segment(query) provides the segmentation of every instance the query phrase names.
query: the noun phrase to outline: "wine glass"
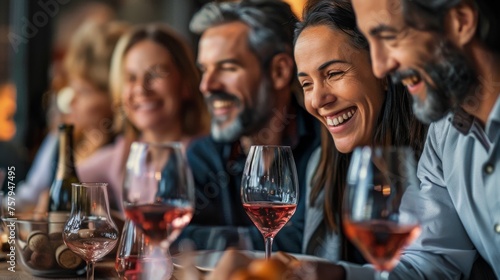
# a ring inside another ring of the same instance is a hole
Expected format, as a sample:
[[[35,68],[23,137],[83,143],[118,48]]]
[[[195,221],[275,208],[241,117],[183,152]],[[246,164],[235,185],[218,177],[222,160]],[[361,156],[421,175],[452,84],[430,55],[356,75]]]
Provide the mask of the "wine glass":
[[[133,142],[131,146],[126,165],[126,170],[124,183],[123,204],[126,217],[132,221],[144,234],[147,242],[152,247],[142,259],[165,259],[170,245],[179,235],[183,229],[192,219],[194,207],[194,189],[192,175],[182,151],[182,145],[176,142],[162,143],[155,143]],[[165,278],[153,273],[151,277]],[[144,267],[143,273],[151,273]]]
[[[292,152],[289,146],[251,146],[242,175],[241,196],[243,207],[250,218],[262,234],[265,241],[265,251],[266,259],[270,259],[272,248],[272,243],[275,236],[289,220],[296,210],[298,198],[298,182],[296,168]]]
[[[163,257],[154,259],[148,257],[150,253],[154,248],[145,235],[132,221],[127,219],[124,226],[118,248],[115,263],[115,270],[117,271],[119,278],[128,280],[135,279],[149,279],[154,278],[146,273],[153,272],[157,276],[165,279],[169,279],[173,273],[173,262],[169,253]],[[147,269],[151,266],[155,266],[154,270]]]
[[[94,268],[95,262],[103,257],[113,249],[118,242],[119,234],[118,230],[109,213],[109,205],[106,188],[107,183],[82,183],[78,184],[72,183],[72,206],[71,213],[64,227],[63,234],[63,239],[68,248],[84,259],[87,263],[87,280],[94,280]]]
[[[360,250],[364,256],[376,268],[379,279],[388,279],[389,273],[398,263],[402,249],[416,239],[420,233],[419,221],[415,212],[417,200],[413,199],[408,199],[405,195],[407,188],[417,188],[418,184],[414,154],[408,147],[360,147],[353,152],[347,178],[347,186],[344,197],[343,214],[343,224],[346,235]]]

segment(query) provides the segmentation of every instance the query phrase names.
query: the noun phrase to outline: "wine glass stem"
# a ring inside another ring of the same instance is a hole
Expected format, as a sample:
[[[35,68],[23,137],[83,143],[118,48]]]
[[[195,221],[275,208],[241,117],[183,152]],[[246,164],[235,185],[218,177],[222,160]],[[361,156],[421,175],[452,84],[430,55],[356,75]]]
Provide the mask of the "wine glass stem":
[[[265,256],[266,260],[269,260],[271,257],[272,248],[273,238],[269,237],[267,238],[265,238]]]
[[[389,272],[384,270],[379,270],[377,271],[376,280],[388,280],[389,278]]]
[[[91,261],[87,261],[87,280],[94,280],[94,270],[95,262]]]

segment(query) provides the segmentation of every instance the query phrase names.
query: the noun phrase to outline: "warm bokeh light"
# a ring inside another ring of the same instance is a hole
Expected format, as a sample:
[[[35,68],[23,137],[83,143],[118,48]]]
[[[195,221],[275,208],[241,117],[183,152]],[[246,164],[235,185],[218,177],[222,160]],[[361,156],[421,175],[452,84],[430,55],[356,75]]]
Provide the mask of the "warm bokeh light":
[[[291,6],[292,10],[300,20],[302,17],[302,11],[305,4],[307,0],[284,0],[284,2],[286,2]]]
[[[10,83],[0,85],[0,141],[10,141],[14,137],[16,130],[16,126],[13,118],[16,111],[16,93],[15,86]]]

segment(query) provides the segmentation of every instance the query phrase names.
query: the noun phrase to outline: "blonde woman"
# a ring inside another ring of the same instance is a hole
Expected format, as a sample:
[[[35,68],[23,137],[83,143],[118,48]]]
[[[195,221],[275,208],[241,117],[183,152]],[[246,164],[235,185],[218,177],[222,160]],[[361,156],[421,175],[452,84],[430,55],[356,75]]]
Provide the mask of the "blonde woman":
[[[124,166],[128,151],[131,142],[137,140],[151,142],[180,141],[187,146],[193,138],[206,134],[208,130],[209,120],[206,107],[201,94],[198,89],[200,76],[194,62],[194,58],[191,50],[182,38],[172,30],[165,26],[157,24],[137,27],[122,38],[113,55],[113,62],[110,81],[116,110],[114,123],[115,131],[121,133],[114,145],[103,150],[93,157],[93,161],[84,165],[78,170],[81,180],[109,182],[114,193],[112,204],[117,205],[121,211],[121,191]]]
[[[113,117],[113,107],[112,98],[108,84],[112,53],[117,44],[119,39],[128,29],[128,25],[118,22],[97,23],[93,21],[89,21],[81,26],[72,37],[67,53],[64,59],[64,71],[67,78],[67,92],[71,92],[67,101],[68,111],[64,118],[64,122],[74,123],[75,129],[75,136],[74,153],[77,167],[82,165],[100,149],[113,142],[115,133],[112,129]],[[54,176],[57,158],[57,138],[52,135],[48,135],[55,140],[46,145],[38,152],[39,156],[36,164],[29,173],[25,184],[20,185],[17,195],[17,199],[21,200],[24,209],[29,209],[31,205],[37,204],[37,209],[44,212],[47,208],[47,194]],[[58,107],[63,103],[59,102]]]

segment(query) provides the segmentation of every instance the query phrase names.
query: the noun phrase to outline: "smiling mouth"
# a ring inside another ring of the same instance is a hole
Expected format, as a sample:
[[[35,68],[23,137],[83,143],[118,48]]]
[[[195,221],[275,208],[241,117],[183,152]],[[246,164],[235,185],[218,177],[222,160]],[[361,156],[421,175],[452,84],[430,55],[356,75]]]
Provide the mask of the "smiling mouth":
[[[215,100],[212,102],[212,106],[214,110],[219,110],[228,109],[233,106],[234,102],[225,100]]]
[[[412,87],[420,83],[421,81],[421,77],[418,75],[412,75],[405,78],[401,81],[404,86],[408,87]]]
[[[400,83],[404,86],[409,90],[414,89],[422,82],[422,77],[418,71],[414,69],[405,69],[407,70],[403,70],[397,71],[391,74],[391,78],[392,80],[395,84]]]
[[[160,106],[159,102],[142,102],[134,105],[134,109],[137,110],[144,111],[148,111],[156,109],[160,107]]]
[[[325,117],[327,125],[331,127],[335,127],[339,126],[348,121],[354,116],[357,111],[355,108],[350,108],[334,116],[327,116]]]

